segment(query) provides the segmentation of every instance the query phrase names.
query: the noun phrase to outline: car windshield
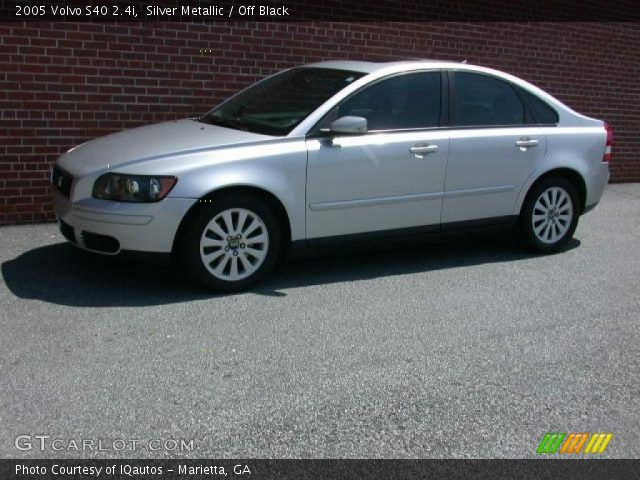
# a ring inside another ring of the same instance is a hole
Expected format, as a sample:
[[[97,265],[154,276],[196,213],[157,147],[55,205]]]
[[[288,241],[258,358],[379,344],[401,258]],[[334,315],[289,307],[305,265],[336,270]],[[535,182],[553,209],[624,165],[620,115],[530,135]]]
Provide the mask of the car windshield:
[[[263,134],[277,136],[285,136],[312,112],[331,97],[357,79],[362,77],[364,73],[323,68],[298,67],[283,72],[256,84],[199,118],[200,122]]]

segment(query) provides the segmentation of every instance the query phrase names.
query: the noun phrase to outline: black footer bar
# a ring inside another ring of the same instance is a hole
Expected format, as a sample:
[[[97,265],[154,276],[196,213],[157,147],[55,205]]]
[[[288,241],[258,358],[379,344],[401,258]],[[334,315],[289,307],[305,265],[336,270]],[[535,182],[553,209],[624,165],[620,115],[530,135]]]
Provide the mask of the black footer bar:
[[[21,479],[26,480],[39,479],[43,480],[98,479],[118,480],[145,479],[181,479],[190,480],[223,478],[253,480],[275,479],[318,480],[330,479],[387,480],[440,479],[519,479],[524,478],[547,479],[640,479],[640,460],[597,460],[573,459],[559,460],[542,458],[531,460],[271,460],[231,459],[170,460],[166,459],[132,460],[83,459],[73,460],[24,460],[6,459],[0,460],[0,479],[5,480]]]

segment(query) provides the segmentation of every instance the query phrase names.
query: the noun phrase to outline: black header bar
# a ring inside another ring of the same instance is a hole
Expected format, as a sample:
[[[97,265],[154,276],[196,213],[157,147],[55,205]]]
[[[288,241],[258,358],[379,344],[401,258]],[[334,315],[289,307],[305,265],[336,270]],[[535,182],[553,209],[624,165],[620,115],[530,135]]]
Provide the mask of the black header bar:
[[[114,0],[110,1],[100,0],[92,2],[69,0],[0,0],[0,21],[188,21],[192,22],[233,21],[331,21],[357,22],[378,21],[463,21],[640,21],[640,4],[634,0],[619,0],[607,2],[600,0],[443,0],[421,1],[393,0],[353,0],[349,1],[335,0],[318,1],[310,0],[289,0],[187,1],[182,3],[164,0]]]

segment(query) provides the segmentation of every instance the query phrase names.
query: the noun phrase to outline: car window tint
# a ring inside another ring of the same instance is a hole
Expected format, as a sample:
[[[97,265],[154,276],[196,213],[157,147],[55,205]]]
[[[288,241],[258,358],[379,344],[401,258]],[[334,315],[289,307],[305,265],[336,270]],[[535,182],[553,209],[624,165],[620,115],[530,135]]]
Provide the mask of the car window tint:
[[[521,94],[525,97],[526,102],[532,111],[535,118],[536,123],[554,125],[559,122],[558,115],[555,110],[551,108],[548,104],[530,92],[520,89]]]
[[[202,122],[271,135],[286,135],[312,112],[338,92],[364,75],[363,73],[323,68],[297,67],[280,73],[248,88],[200,118]]]
[[[305,116],[341,89],[347,86],[357,78],[354,74],[345,71],[324,69],[307,69],[299,68],[286,75],[279,75],[271,80],[255,86],[253,91],[254,95],[250,102],[245,101],[242,105],[242,114],[248,117],[265,118],[271,119],[275,122],[279,119],[300,116]]]
[[[524,106],[514,88],[506,82],[487,75],[463,72],[455,72],[455,93],[453,101],[453,124],[461,126],[489,125],[516,125],[525,123],[525,111]]]
[[[422,128],[435,127],[439,125],[441,103],[440,96],[440,72],[426,72],[398,76],[382,81],[364,89],[347,100],[339,106],[336,118],[349,115],[364,117],[368,122],[368,130],[384,130]]]

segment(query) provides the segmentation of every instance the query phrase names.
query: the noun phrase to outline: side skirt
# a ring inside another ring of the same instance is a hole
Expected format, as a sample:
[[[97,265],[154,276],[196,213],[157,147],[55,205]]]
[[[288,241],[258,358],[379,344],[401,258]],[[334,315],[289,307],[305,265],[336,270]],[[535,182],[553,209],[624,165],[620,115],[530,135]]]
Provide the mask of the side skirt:
[[[290,250],[290,256],[295,258],[337,249],[341,250],[357,247],[366,247],[374,249],[382,247],[387,247],[397,242],[406,241],[421,243],[435,242],[467,236],[471,234],[494,233],[510,229],[517,225],[518,215],[511,215],[473,220],[398,229],[369,232],[354,234],[300,240],[292,242]]]

